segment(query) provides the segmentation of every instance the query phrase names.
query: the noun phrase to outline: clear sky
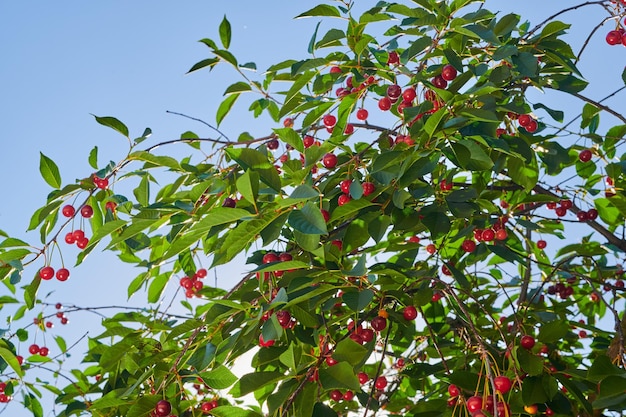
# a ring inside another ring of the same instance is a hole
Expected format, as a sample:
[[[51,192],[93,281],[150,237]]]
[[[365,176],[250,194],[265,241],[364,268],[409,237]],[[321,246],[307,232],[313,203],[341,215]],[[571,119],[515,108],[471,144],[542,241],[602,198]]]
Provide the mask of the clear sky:
[[[213,133],[195,122],[166,114],[166,110],[181,112],[212,122],[223,91],[235,79],[231,72],[218,70],[184,75],[194,63],[208,57],[208,49],[196,41],[205,37],[217,39],[217,26],[226,13],[233,28],[232,50],[241,61],[255,61],[260,71],[286,58],[305,58],[307,45],[317,19],[292,20],[294,16],[318,3],[312,0],[278,1],[223,0],[170,2],[141,0],[100,2],[71,0],[63,2],[37,1],[32,2],[0,1],[0,142],[1,146],[0,180],[0,229],[22,238],[32,212],[43,204],[50,189],[40,177],[38,169],[40,150],[58,163],[65,184],[92,173],[86,157],[94,146],[99,146],[100,162],[121,159],[127,149],[125,140],[111,130],[97,124],[90,114],[118,117],[129,127],[132,135],[139,136],[147,126],[153,129],[152,142],[176,138],[184,131],[192,130],[204,137]],[[93,256],[62,285],[56,282],[44,290],[56,291],[49,300],[88,305],[125,304],[126,284],[136,273],[111,260],[111,256]],[[586,76],[600,81],[590,95],[597,99],[621,84],[620,74],[626,63],[626,48],[606,46],[603,38],[613,24],[606,24],[591,40],[581,68]],[[520,12],[535,23],[552,12],[579,2],[529,0],[522,3],[503,0],[486,2],[489,9]],[[576,27],[571,32],[572,42],[579,46],[590,30],[607,15],[598,7],[566,15],[565,19],[575,21]],[[234,138],[245,129],[263,135],[271,126],[259,124],[240,107],[235,107],[240,117],[230,115],[222,129]],[[86,332],[94,323],[77,315],[62,333],[70,341]],[[624,110],[623,98],[611,101]],[[364,7],[374,5],[375,1],[360,1]],[[4,313],[0,310],[0,328],[4,322]],[[136,296],[132,303],[141,304],[142,298]],[[26,280],[36,272],[33,268],[25,276]],[[28,415],[14,409],[13,416]],[[560,106],[568,107],[564,96]]]

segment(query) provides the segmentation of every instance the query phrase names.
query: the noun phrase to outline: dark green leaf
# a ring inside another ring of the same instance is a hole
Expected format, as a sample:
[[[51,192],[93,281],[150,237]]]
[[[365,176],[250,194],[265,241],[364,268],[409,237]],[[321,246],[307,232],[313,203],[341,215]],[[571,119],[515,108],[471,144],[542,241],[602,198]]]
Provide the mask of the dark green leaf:
[[[231,39],[231,26],[228,20],[227,19],[225,15],[222,21],[219,26],[219,33],[221,41],[225,49],[228,49],[230,45]]]
[[[326,222],[318,206],[308,201],[300,210],[294,210],[290,213],[288,221],[293,228],[305,234],[312,234],[314,235],[327,234]]]
[[[346,362],[340,362],[333,366],[328,368],[323,368],[319,370],[319,381],[324,390],[338,389],[342,390],[346,389],[355,390],[360,390],[360,384],[352,366]]]
[[[128,128],[120,121],[116,118],[107,116],[103,117],[99,117],[92,114],[95,118],[98,123],[104,126],[110,127],[112,129],[118,132],[124,136],[128,138],[129,134]]]

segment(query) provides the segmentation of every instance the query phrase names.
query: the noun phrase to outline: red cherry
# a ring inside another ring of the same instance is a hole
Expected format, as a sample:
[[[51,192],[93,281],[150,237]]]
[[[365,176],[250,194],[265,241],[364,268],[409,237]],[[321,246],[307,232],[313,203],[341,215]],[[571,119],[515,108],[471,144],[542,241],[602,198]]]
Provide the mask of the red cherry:
[[[622,33],[618,30],[613,30],[608,32],[606,36],[606,40],[607,44],[612,45],[616,45],[622,42]]]
[[[387,319],[381,316],[376,316],[371,320],[370,324],[371,326],[375,331],[379,332],[385,329],[387,325]]]
[[[432,79],[432,82],[435,87],[440,89],[444,89],[447,87],[448,83],[440,74]]]
[[[542,249],[546,248],[547,244],[548,243],[544,240],[538,240],[536,244],[537,246],[537,248]]]
[[[531,120],[529,124],[525,127],[526,131],[530,133],[534,133],[538,128],[538,123],[534,119],[532,120]]]
[[[205,414],[210,414],[211,410],[215,407],[213,407],[213,402],[211,401],[206,401],[202,403],[200,408],[204,415]]]
[[[202,290],[203,286],[203,282],[199,280],[195,280],[194,282],[193,280],[193,288],[195,292]]]
[[[346,204],[350,201],[351,201],[351,197],[350,196],[346,194],[343,194],[338,197],[338,205],[341,206],[345,205]]]
[[[389,65],[399,64],[400,60],[398,53],[396,51],[393,51],[389,52],[387,63]]]
[[[80,249],[84,249],[88,246],[89,242],[89,239],[85,237],[83,237],[83,238],[76,241],[76,246]]]
[[[343,398],[343,394],[338,390],[332,390],[330,394],[330,398],[334,401],[339,401]]]
[[[75,213],[75,209],[73,206],[69,205],[65,205],[62,209],[62,214],[66,217],[72,217]]]
[[[506,240],[508,236],[506,229],[500,229],[496,232],[495,236],[496,240],[503,241],[501,240]]]
[[[518,121],[519,125],[523,127],[527,127],[530,123],[533,120],[531,116],[527,114],[523,114],[518,117]]]
[[[495,233],[493,229],[486,229],[482,231],[482,233],[481,237],[483,241],[485,241],[489,242],[494,240],[495,238]]]
[[[340,186],[341,191],[345,194],[349,194],[350,192],[350,187],[352,183],[352,180],[348,179],[341,181]]]
[[[588,220],[589,219],[587,211],[581,210],[576,214],[576,215],[579,221],[583,222]]]
[[[56,273],[56,278],[60,281],[66,281],[69,277],[70,274],[68,269],[64,268],[60,268]]]
[[[33,344],[29,346],[28,350],[31,355],[35,355],[39,353],[40,349],[40,348],[37,344]]]
[[[200,269],[198,269],[195,274],[196,277],[202,279],[206,277],[208,273],[206,269],[202,268]]]
[[[269,252],[265,254],[262,259],[263,264],[269,264],[267,263],[277,262],[280,260],[279,256],[272,252]]]
[[[82,230],[78,229],[75,229],[73,233],[75,241],[77,241],[84,238],[85,236],[84,232]]]
[[[384,111],[388,111],[391,107],[391,100],[387,97],[382,97],[378,102],[378,106],[380,110]]]
[[[472,414],[479,411],[483,408],[483,401],[482,397],[478,396],[472,396],[466,401],[466,405],[469,412]]]
[[[476,243],[472,240],[468,240],[470,239],[463,241],[462,246],[461,246],[464,251],[469,253],[473,252],[476,248]]]
[[[41,268],[39,271],[39,275],[41,279],[45,280],[49,280],[53,277],[55,272],[53,268],[49,266],[48,266]]]
[[[328,114],[323,117],[323,122],[326,127],[333,127],[336,123],[336,118],[334,115]]]
[[[402,93],[402,90],[400,86],[396,84],[391,84],[387,89],[387,93],[386,91],[387,96],[391,99],[395,99],[399,98]]]
[[[81,216],[85,218],[91,218],[93,215],[93,208],[89,205],[84,205],[80,210]]]
[[[320,210],[324,218],[325,222],[328,222],[330,218],[330,214],[327,210],[323,209]]]
[[[282,262],[290,261],[294,258],[293,257],[290,253],[284,252],[279,255],[279,260]]]
[[[109,180],[106,178],[104,178],[94,177],[94,184],[95,184],[97,188],[104,189],[106,189],[107,188],[109,184]]]
[[[291,315],[288,311],[284,310],[281,310],[276,313],[277,322],[278,321],[282,328],[287,328],[290,326],[291,320]]]
[[[454,384],[450,384],[448,387],[448,392],[451,397],[456,397],[460,395],[460,389]]]
[[[23,356],[19,355],[16,355],[16,358],[20,366],[21,365],[22,365],[24,361],[24,360]]]
[[[520,340],[520,344],[523,348],[528,349],[528,350],[533,348],[535,344],[535,340],[532,336],[528,335],[523,335]]]
[[[274,345],[275,344],[275,340],[271,340],[265,341],[262,335],[260,335],[259,338],[259,346],[264,347],[270,347]]]
[[[587,211],[587,215],[588,219],[593,221],[594,220],[598,218],[598,211],[595,209],[591,209]]]
[[[157,417],[165,417],[169,416],[172,410],[172,408],[170,402],[165,400],[159,400],[155,406],[154,411],[154,412]]]
[[[65,238],[64,239],[67,244],[74,244],[76,241],[73,232],[68,232],[65,236]]]
[[[362,108],[358,110],[356,114],[357,119],[364,121],[367,119],[369,114],[367,110],[363,108]]]
[[[555,208],[555,213],[558,217],[562,217],[566,215],[567,213],[567,209],[561,206]]]
[[[349,390],[344,393],[343,398],[346,401],[351,401],[353,399],[354,395],[355,394],[351,391]]]
[[[380,376],[376,379],[375,384],[375,388],[379,390],[382,390],[386,388],[388,382],[387,381],[386,377],[382,376]]]
[[[429,254],[433,255],[432,254],[436,253],[436,246],[434,244],[430,244],[426,246],[426,250]]]
[[[267,148],[271,150],[275,150],[278,149],[279,145],[279,141],[276,139],[272,139],[267,142],[266,143]]]
[[[315,140],[312,136],[308,135],[306,135],[303,139],[303,144],[305,148],[308,148],[314,144]]]
[[[457,75],[457,71],[452,65],[448,64],[442,68],[442,71],[441,76],[444,80],[449,81],[451,81],[455,79]]]
[[[405,320],[409,321],[414,320],[417,316],[418,315],[417,310],[414,306],[406,306],[403,311],[403,316]]]
[[[329,153],[325,154],[322,160],[323,165],[328,169],[331,169],[335,167],[337,163],[337,156],[332,153]]]
[[[494,384],[496,388],[496,390],[502,394],[506,394],[511,388],[512,387],[512,383],[510,379],[506,376],[501,375],[494,378]]]
[[[375,191],[375,185],[371,182],[365,182],[362,184],[363,192],[363,196],[367,196],[371,194]]]
[[[48,348],[44,346],[45,347],[41,347],[39,351],[39,355],[44,357],[48,356],[49,352],[49,350]]]
[[[586,162],[590,161],[592,157],[592,153],[591,150],[587,149],[585,149],[581,151],[579,155],[579,160],[582,162]]]
[[[68,324],[69,320],[67,317],[61,317],[61,324],[65,325]]]
[[[54,327],[54,324],[52,322],[48,321],[45,324],[46,328],[48,328],[49,329]]]
[[[330,73],[333,74],[338,74],[342,73],[342,72],[341,68],[337,66],[334,66],[330,68]]]
[[[366,384],[369,380],[369,376],[364,372],[359,372],[357,376],[361,385],[362,385]]]
[[[416,95],[416,91],[414,88],[410,87],[410,88],[405,89],[402,94],[403,100],[408,103],[410,103],[415,99]]]

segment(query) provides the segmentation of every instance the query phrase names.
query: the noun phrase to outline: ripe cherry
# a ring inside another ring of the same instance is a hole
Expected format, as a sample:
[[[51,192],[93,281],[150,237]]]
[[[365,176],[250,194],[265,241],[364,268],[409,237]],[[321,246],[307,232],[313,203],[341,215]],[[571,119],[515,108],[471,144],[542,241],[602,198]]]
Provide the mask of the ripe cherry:
[[[464,251],[469,253],[473,252],[476,248],[476,243],[472,240],[466,239],[468,240],[463,241],[462,246],[461,246]]]
[[[591,150],[587,149],[585,149],[581,151],[579,155],[579,160],[582,162],[586,162],[590,161],[592,157],[592,153]]]
[[[587,216],[589,220],[594,220],[598,218],[598,211],[595,209],[591,209],[587,211]]]
[[[281,310],[276,313],[277,322],[278,321],[282,328],[287,328],[290,326],[291,320],[291,315],[288,311],[284,310]]]
[[[457,71],[452,65],[448,64],[442,68],[442,71],[441,76],[444,80],[449,81],[451,81],[455,79],[457,75]]]
[[[342,72],[341,68],[337,66],[332,66],[334,67],[331,67],[329,72],[332,74],[340,74]]]
[[[435,87],[440,89],[444,89],[447,87],[448,83],[441,75],[438,75],[432,79],[432,82]]]
[[[338,205],[341,206],[345,205],[346,204],[350,201],[351,201],[351,197],[350,196],[346,194],[343,194],[338,197]]]
[[[41,347],[39,351],[39,355],[44,357],[48,356],[49,352],[49,350],[48,348],[44,346],[45,347]]]
[[[512,383],[510,379],[506,376],[501,375],[494,378],[494,384],[496,388],[496,390],[502,394],[506,394],[511,388],[512,387]]]
[[[172,410],[172,408],[170,402],[166,400],[159,400],[155,406],[154,412],[157,417],[165,417],[169,416]]]
[[[270,347],[274,345],[275,344],[275,340],[271,340],[265,341],[262,335],[259,335],[259,346],[262,347]]]
[[[533,119],[530,122],[525,128],[527,132],[532,133],[533,133],[538,129],[538,125],[537,121]]]
[[[72,217],[75,213],[75,209],[73,206],[69,205],[65,205],[62,209],[62,214],[66,217]]]
[[[345,194],[349,194],[350,192],[350,187],[352,183],[352,180],[348,179],[341,181],[340,186],[341,191]]]
[[[378,106],[380,110],[384,111],[388,111],[391,107],[391,100],[387,97],[382,97],[378,102]]]
[[[365,182],[362,184],[363,192],[363,196],[367,196],[371,194],[375,191],[375,185],[371,182]]]
[[[520,342],[521,347],[528,350],[533,348],[535,344],[535,338],[529,335],[525,335],[521,337]]]
[[[97,188],[101,189],[105,189],[107,188],[109,184],[109,180],[106,178],[100,178],[96,176],[95,175],[93,181]]]
[[[466,405],[469,412],[472,414],[481,410],[483,406],[483,401],[482,397],[478,396],[472,396],[466,401]]]
[[[85,237],[83,237],[83,238],[76,241],[76,246],[80,249],[84,249],[88,246],[89,242],[89,239]]]
[[[414,320],[417,316],[418,315],[417,310],[414,306],[406,306],[403,310],[403,316],[405,320],[409,321]]]
[[[408,103],[410,103],[415,99],[416,95],[416,91],[414,88],[410,87],[406,89],[405,89],[402,94],[403,100]]]
[[[450,384],[448,387],[448,392],[451,397],[456,397],[460,395],[460,389],[454,384]]]
[[[35,355],[39,353],[40,349],[40,347],[36,344],[31,344],[28,349],[28,350],[31,355]]]
[[[84,205],[80,210],[81,216],[85,218],[91,218],[93,215],[93,208],[89,205]]]
[[[276,139],[272,139],[267,142],[266,143],[267,148],[271,150],[275,150],[278,149],[279,145],[279,141]]]
[[[398,53],[396,51],[393,51],[389,52],[387,63],[389,65],[399,64],[400,60]]]
[[[222,204],[222,207],[231,208],[235,208],[236,206],[236,200],[232,199],[234,198],[226,197],[228,198],[225,198]]]
[[[388,382],[387,381],[386,377],[382,376],[380,376],[376,379],[375,384],[375,388],[379,390],[382,390],[386,388]]]
[[[323,165],[328,169],[331,169],[335,167],[337,163],[337,156],[332,153],[329,153],[325,154],[322,160]]]
[[[387,93],[386,91],[387,96],[391,99],[395,99],[399,98],[402,93],[402,90],[400,86],[396,84],[391,84],[387,89]]]
[[[64,268],[60,268],[56,273],[56,278],[60,281],[66,281],[69,277],[70,274],[68,269]]]
[[[489,242],[494,240],[495,238],[495,233],[493,229],[486,229],[482,231],[482,233],[481,237],[483,241],[485,241]]]
[[[39,271],[39,275],[41,279],[45,280],[49,280],[53,277],[55,272],[53,268],[49,266],[48,266],[41,268]]]
[[[323,117],[323,122],[326,127],[333,127],[336,123],[336,118],[334,115],[328,114]]]
[[[349,390],[344,393],[343,398],[346,401],[352,401],[352,400],[354,397],[354,393],[351,391]]]
[[[531,116],[527,114],[523,114],[518,117],[518,122],[520,126],[525,127],[529,125],[532,120],[533,120]]]
[[[364,121],[367,120],[369,114],[367,110],[363,108],[362,108],[358,110],[356,114],[357,119]]]
[[[612,45],[616,45],[622,42],[622,35],[620,31],[616,30],[613,30],[608,32],[606,36],[606,40],[607,44]]]
[[[436,246],[432,243],[426,246],[426,250],[429,254],[433,255],[432,254],[436,253]]]
[[[364,372],[359,372],[357,375],[358,378],[361,385],[362,385],[366,384],[369,380],[369,376]]]
[[[73,231],[75,241],[77,241],[84,238],[85,236],[84,231],[80,230],[81,229],[77,229]]]
[[[387,325],[387,319],[381,316],[377,316],[372,319],[370,323],[372,328],[376,331],[379,332],[385,329]]]
[[[544,240],[538,240],[536,244],[538,249],[542,249],[546,248],[547,244],[548,243]]]
[[[274,262],[278,262],[280,259],[278,255],[277,255],[273,252],[269,252],[265,254],[262,259],[263,264],[266,264]]]
[[[322,214],[325,221],[326,222],[328,222],[330,219],[330,214],[327,210],[323,209],[320,210]]]
[[[65,236],[65,238],[64,239],[67,244],[74,244],[76,241],[73,232],[68,232]]]
[[[310,136],[311,135],[306,135],[303,139],[303,144],[305,148],[308,148],[313,145],[315,141],[314,137]]]
[[[343,398],[343,394],[338,390],[332,390],[330,394],[330,398],[334,401],[339,401]]]

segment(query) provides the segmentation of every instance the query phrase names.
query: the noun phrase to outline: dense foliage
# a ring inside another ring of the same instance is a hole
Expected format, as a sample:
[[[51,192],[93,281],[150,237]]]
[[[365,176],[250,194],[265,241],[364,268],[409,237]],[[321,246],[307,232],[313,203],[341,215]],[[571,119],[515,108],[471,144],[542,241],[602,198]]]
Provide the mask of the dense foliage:
[[[626,409],[625,331],[623,270],[626,168],[623,152],[626,116],[590,96],[588,82],[577,68],[578,55],[562,37],[571,26],[560,21],[566,11],[533,26],[517,14],[494,14],[481,2],[469,0],[418,0],[395,3],[381,1],[357,15],[348,1],[319,5],[301,15],[321,19],[308,45],[308,58],[283,61],[257,74],[253,63],[241,64],[229,49],[232,29],[224,17],[216,40],[202,39],[210,54],[189,70],[206,72],[217,66],[232,66],[242,80],[226,87],[210,138],[186,132],[178,139],[148,140],[149,128],[138,139],[115,117],[96,117],[97,122],[128,138],[129,154],[119,162],[100,166],[96,148],[88,157],[94,172],[74,184],[63,184],[57,164],[41,153],[40,172],[53,190],[32,217],[29,229],[39,231],[40,246],[7,236],[0,243],[0,275],[11,294],[0,299],[3,304],[21,303],[0,343],[1,403],[21,401],[36,416],[42,416],[41,390],[55,394],[58,416],[254,416],[420,415],[593,415]],[[33,333],[47,331],[50,317],[65,317],[54,305],[45,305],[34,326],[27,326],[47,280],[67,280],[72,271],[58,256],[67,243],[80,247],[76,268],[88,254],[107,249],[141,272],[128,280],[128,294],[145,293],[146,309],[121,311],[103,320],[103,333],[89,337],[82,369],[63,369],[68,344],[58,336],[54,354],[32,343]],[[245,99],[253,116],[271,120],[275,127],[260,138],[245,132],[220,132],[219,125],[232,112],[242,119]],[[208,283],[215,266],[245,262],[248,271],[232,289],[215,288]],[[579,114],[569,114],[537,101],[535,91],[551,92],[578,104]],[[623,33],[619,22],[625,11],[621,3],[594,1],[570,8],[604,7],[616,23],[609,42]],[[31,375],[48,362],[59,364],[66,386],[50,386]],[[171,147],[187,147],[189,157],[171,157]],[[253,352],[251,364],[242,364],[242,354]],[[172,301],[183,306],[173,314]]]

